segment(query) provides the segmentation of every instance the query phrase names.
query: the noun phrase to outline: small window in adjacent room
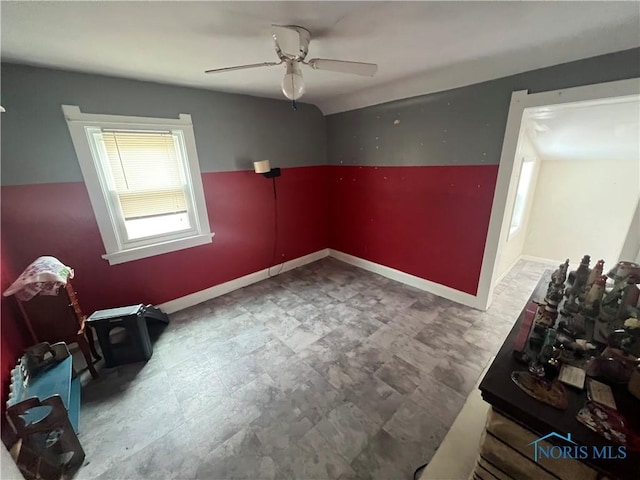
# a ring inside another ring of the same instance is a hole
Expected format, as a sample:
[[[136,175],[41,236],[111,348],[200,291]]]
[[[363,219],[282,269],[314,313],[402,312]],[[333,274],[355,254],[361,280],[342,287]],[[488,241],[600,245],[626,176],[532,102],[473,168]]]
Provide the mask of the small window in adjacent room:
[[[524,158],[522,163],[517,190],[513,211],[509,235],[509,239],[521,228],[526,208],[530,186],[532,181],[535,162],[535,158]]]
[[[111,265],[212,242],[190,116],[182,114],[179,119],[163,119],[84,114],[77,107],[64,105],[63,109],[82,171],[106,250],[104,257]]]

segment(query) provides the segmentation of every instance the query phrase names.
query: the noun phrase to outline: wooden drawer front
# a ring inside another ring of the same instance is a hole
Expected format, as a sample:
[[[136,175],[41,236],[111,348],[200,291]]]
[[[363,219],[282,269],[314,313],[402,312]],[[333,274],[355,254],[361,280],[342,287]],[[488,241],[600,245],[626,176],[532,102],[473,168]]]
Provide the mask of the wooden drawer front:
[[[542,478],[565,480],[595,480],[599,478],[597,471],[576,459],[560,459],[538,458],[537,464],[534,460],[534,449],[529,444],[538,439],[537,435],[491,409],[488,414],[481,450],[481,456],[492,465],[509,474],[515,479],[526,478],[536,472],[532,479]],[[549,442],[543,441],[543,445],[550,446]],[[511,474],[518,472],[515,477]]]
[[[486,430],[483,435],[480,451],[480,456],[487,462],[502,472],[503,472],[507,479],[520,480],[558,480],[558,478],[547,471],[540,465],[529,459],[496,438],[488,432]]]

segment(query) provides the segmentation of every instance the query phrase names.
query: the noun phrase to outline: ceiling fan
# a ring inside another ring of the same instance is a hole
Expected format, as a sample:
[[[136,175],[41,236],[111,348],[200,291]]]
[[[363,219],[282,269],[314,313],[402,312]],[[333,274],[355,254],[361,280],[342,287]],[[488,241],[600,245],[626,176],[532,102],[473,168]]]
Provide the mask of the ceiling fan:
[[[295,103],[305,92],[304,82],[300,68],[300,64],[306,65],[315,70],[321,70],[367,76],[373,76],[377,70],[376,64],[315,58],[305,62],[311,37],[311,33],[303,27],[289,25],[285,26],[272,25],[272,34],[275,50],[280,62],[266,62],[229,67],[206,70],[205,73],[221,73],[244,69],[275,66],[285,64],[286,71],[281,84],[284,95]]]

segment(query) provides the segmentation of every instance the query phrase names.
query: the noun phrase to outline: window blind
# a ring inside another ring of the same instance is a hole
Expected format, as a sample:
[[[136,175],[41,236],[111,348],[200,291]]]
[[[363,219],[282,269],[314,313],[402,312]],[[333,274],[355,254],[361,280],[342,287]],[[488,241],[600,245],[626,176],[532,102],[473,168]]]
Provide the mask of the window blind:
[[[187,211],[184,181],[179,156],[173,134],[169,132],[144,132],[102,131],[102,137],[108,158],[108,166],[111,172],[115,187],[115,193],[121,206],[125,220],[183,212]]]

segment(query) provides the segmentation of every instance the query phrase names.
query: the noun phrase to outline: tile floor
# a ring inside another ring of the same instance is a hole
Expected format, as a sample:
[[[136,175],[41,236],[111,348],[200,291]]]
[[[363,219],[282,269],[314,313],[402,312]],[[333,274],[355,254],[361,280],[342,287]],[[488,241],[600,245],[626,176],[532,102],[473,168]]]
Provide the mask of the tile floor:
[[[481,312],[328,258],[174,314],[154,346],[154,355],[148,362],[101,370],[101,379],[89,382],[83,389],[80,439],[88,458],[74,478],[128,479],[411,479],[415,469],[431,459],[492,355],[496,352],[546,266],[521,261],[499,285],[490,311]]]

